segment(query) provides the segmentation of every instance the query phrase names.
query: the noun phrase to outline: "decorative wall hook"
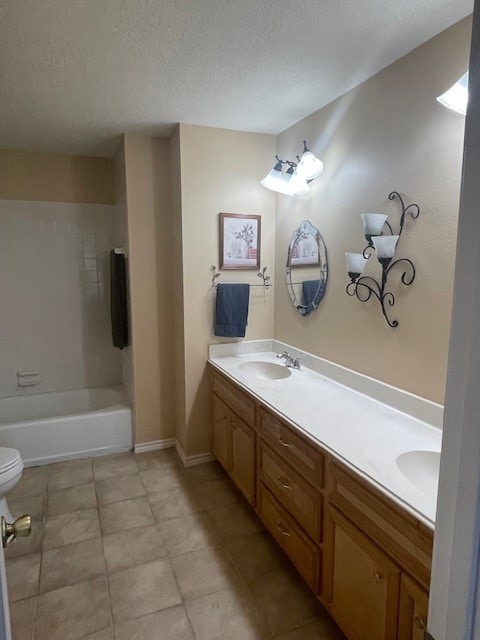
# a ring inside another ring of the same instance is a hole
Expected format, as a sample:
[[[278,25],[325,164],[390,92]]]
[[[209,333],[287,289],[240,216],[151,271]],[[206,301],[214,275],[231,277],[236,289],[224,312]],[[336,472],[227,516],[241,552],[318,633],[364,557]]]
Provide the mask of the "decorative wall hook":
[[[359,301],[366,302],[373,296],[379,301],[385,319],[390,327],[397,327],[399,323],[389,317],[388,310],[395,305],[395,297],[390,291],[386,291],[388,277],[395,266],[403,263],[404,269],[400,277],[401,282],[408,287],[415,281],[416,272],[413,262],[407,258],[402,258],[392,261],[395,254],[396,247],[403,231],[407,215],[410,215],[412,219],[417,219],[420,214],[420,207],[416,204],[406,205],[401,195],[396,191],[392,191],[387,198],[391,200],[398,199],[402,209],[398,234],[394,234],[392,226],[387,220],[387,214],[363,214],[364,233],[367,241],[367,245],[361,254],[346,253],[347,269],[351,281],[346,288],[347,295],[356,296]],[[382,274],[380,283],[370,276],[362,276],[366,263],[375,252],[382,269]],[[385,227],[389,230],[389,236],[383,233]]]
[[[267,267],[265,267],[256,275],[259,277],[263,279],[263,285],[266,289],[270,288],[271,284],[270,283],[270,276],[267,276],[266,273]]]

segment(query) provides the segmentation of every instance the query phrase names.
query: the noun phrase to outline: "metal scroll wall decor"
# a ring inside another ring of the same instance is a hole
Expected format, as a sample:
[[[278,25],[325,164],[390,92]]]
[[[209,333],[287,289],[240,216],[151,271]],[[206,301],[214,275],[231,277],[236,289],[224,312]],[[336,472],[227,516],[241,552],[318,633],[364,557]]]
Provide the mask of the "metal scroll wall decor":
[[[406,206],[402,197],[397,191],[393,191],[388,196],[389,200],[398,200],[402,209],[398,234],[394,234],[393,229],[385,214],[362,214],[365,237],[368,243],[361,254],[346,253],[347,269],[351,281],[346,288],[347,295],[356,296],[359,301],[366,302],[373,296],[379,301],[383,315],[390,327],[398,327],[398,321],[390,318],[389,311],[395,304],[395,298],[392,292],[386,290],[389,277],[394,267],[401,264],[404,268],[400,278],[402,284],[409,286],[414,282],[416,274],[415,266],[409,258],[401,258],[393,260],[398,242],[402,234],[407,216],[417,220],[421,210],[417,204],[411,204]],[[382,268],[381,280],[379,281],[370,276],[362,276],[365,267],[374,252]],[[384,235],[385,227],[388,233]]]

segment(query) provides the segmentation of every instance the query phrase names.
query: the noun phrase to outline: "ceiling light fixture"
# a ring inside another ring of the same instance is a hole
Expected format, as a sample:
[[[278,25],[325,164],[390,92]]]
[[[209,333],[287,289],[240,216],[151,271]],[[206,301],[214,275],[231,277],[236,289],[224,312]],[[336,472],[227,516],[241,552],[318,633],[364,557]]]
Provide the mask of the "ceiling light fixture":
[[[282,160],[276,155],[277,163],[261,182],[264,187],[281,194],[292,196],[298,196],[307,194],[309,190],[308,182],[310,182],[321,174],[324,168],[323,163],[306,147],[306,141],[304,141],[304,150],[301,158],[297,156],[298,164],[289,160]],[[283,166],[288,164],[289,167],[284,173]]]
[[[469,75],[467,71],[448,91],[437,97],[437,101],[446,107],[462,115],[466,115],[468,99],[468,81]]]

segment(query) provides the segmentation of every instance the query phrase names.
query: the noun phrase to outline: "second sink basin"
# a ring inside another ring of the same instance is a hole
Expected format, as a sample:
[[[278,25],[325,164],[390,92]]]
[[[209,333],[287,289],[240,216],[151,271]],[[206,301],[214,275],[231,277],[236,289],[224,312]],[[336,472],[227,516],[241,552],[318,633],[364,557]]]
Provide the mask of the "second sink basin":
[[[396,461],[398,467],[405,477],[417,487],[421,491],[425,494],[434,498],[438,490],[439,469],[440,463],[440,452],[432,451],[419,450],[417,451],[409,451],[399,455]]]
[[[286,378],[291,375],[291,371],[286,366],[264,361],[248,361],[250,362],[245,362],[239,365],[239,368],[244,375],[266,380],[277,380]]]

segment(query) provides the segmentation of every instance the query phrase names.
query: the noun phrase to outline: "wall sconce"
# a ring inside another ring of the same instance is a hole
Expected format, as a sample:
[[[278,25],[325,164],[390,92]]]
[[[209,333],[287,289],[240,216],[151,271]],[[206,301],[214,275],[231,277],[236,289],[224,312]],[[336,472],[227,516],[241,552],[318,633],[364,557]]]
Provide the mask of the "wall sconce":
[[[462,115],[466,115],[468,100],[468,81],[469,75],[467,71],[449,90],[437,98],[437,101],[446,107]]]
[[[309,188],[308,183],[319,176],[322,172],[324,168],[323,163],[306,147],[306,141],[304,141],[304,149],[301,158],[297,156],[298,164],[289,160],[282,160],[277,156],[275,156],[277,161],[273,168],[261,182],[263,186],[271,190],[285,195],[294,196],[304,195],[309,192]],[[283,172],[283,165],[289,165],[287,171]]]
[[[356,296],[359,301],[366,302],[374,295],[380,303],[383,315],[390,327],[397,327],[399,322],[389,318],[388,309],[395,305],[395,296],[386,289],[388,278],[393,267],[398,264],[405,263],[408,267],[402,274],[400,279],[404,285],[409,286],[413,283],[416,273],[414,265],[411,260],[403,257],[392,262],[398,242],[403,230],[407,213],[415,220],[420,214],[420,207],[416,204],[405,205],[403,200],[398,192],[392,191],[387,198],[391,200],[398,199],[402,208],[399,231],[398,235],[394,234],[385,214],[362,214],[365,238],[368,244],[361,254],[346,253],[347,270],[351,281],[346,288],[347,295]],[[365,266],[372,255],[374,250],[382,269],[382,275],[380,283],[370,276],[362,276]],[[383,235],[383,230],[386,225],[391,235]]]

